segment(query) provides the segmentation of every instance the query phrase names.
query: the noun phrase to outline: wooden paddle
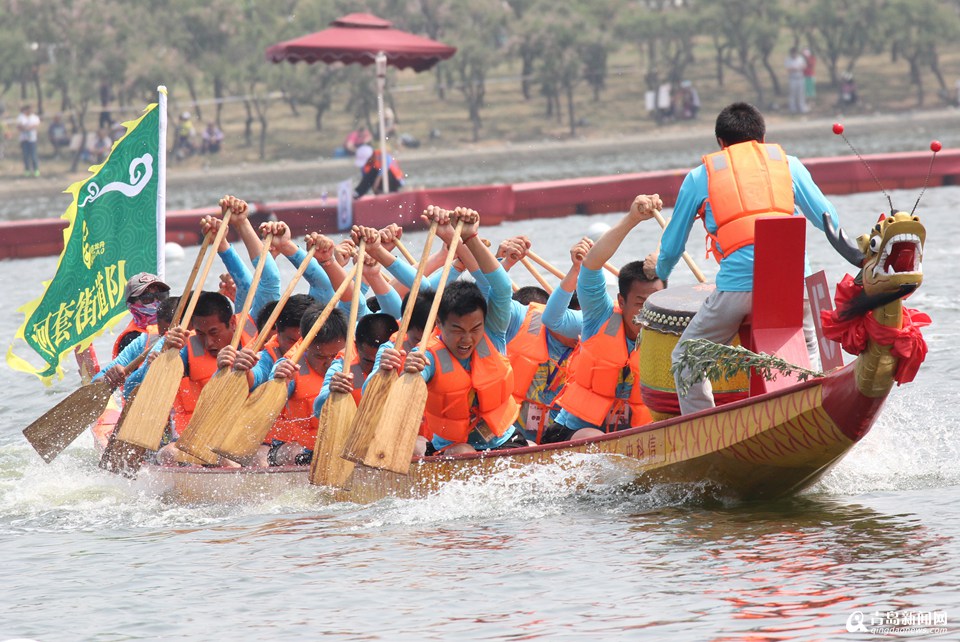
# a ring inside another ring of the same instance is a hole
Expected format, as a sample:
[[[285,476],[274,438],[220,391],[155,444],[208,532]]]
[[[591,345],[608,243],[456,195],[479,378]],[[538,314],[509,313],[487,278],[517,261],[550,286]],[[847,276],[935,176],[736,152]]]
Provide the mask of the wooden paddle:
[[[235,429],[225,436],[221,444],[213,449],[216,454],[248,466],[255,456],[259,446],[265,438],[288,400],[288,380],[272,378],[252,391],[234,422]],[[361,266],[354,265],[347,275],[307,334],[293,350],[289,359],[297,364],[330,315]]]
[[[566,275],[553,265],[532,251],[528,249],[526,253],[526,256],[548,271],[556,277],[562,280]]]
[[[706,279],[704,275],[692,258],[686,251],[683,251],[682,257],[699,283],[706,283]],[[662,230],[666,230],[667,223],[659,210],[654,210],[654,217],[660,225]]]
[[[550,285],[527,257],[524,257],[519,260],[524,266],[537,281],[544,290],[549,294],[553,292],[553,289]]]
[[[404,245],[399,239],[395,239],[394,243],[396,247],[401,253],[405,259],[410,265],[414,265],[416,263],[414,258]]]
[[[318,421],[318,431],[311,464],[310,484],[343,488],[354,469],[354,463],[339,457],[357,412],[357,404],[352,394],[335,391],[331,391],[321,410]],[[348,372],[355,355],[355,338],[357,318],[361,293],[362,270],[358,269],[355,276],[353,295],[347,329],[347,336],[343,356],[343,372]],[[365,257],[365,241],[361,239],[356,260],[357,265],[362,265]],[[355,386],[363,382],[354,382]]]
[[[351,427],[341,457],[354,462],[361,462],[366,455],[371,441],[379,424],[382,411],[391,387],[397,376],[395,372],[378,370],[367,380],[354,421]],[[412,316],[427,262],[430,256],[432,243],[436,235],[438,224],[434,220],[429,229],[418,268],[407,299],[407,306],[401,319],[401,323],[396,336],[395,348],[401,350],[404,342]]]
[[[427,384],[420,372],[403,372],[391,388],[383,409],[383,417],[389,418],[388,422],[381,423],[372,440],[362,463],[366,466],[389,470],[401,474],[408,474],[428,394]],[[436,292],[418,349],[423,354],[426,350],[427,345],[432,338],[434,324],[464,223],[462,219],[457,223]]]
[[[142,383],[143,393],[138,394],[125,420],[119,427],[118,440],[150,450],[158,450],[184,371],[180,351],[166,346],[149,368]],[[203,262],[203,267],[183,318],[179,319],[188,287],[179,303],[171,325],[187,328],[215,256],[214,251]],[[228,206],[223,206],[224,216],[214,239],[211,244],[217,248],[227,232],[231,211]],[[188,286],[193,287],[192,279],[197,273],[193,272]]]
[[[115,387],[104,378],[82,386],[69,395],[22,431],[24,436],[47,464],[51,462],[84,431],[97,421],[104,411]],[[124,370],[124,376],[128,376],[138,368],[153,346],[152,342],[146,350],[127,365]]]
[[[117,436],[119,431],[115,429],[110,435],[99,462],[99,467],[104,470],[131,478],[135,477],[141,463],[147,451],[145,448],[119,441]],[[133,401],[142,387],[136,386],[131,392],[124,405],[118,420],[118,424],[122,423],[128,414]]]
[[[177,449],[210,465],[218,463],[219,458],[210,448],[210,444],[217,442],[217,435],[223,432],[248,396],[249,388],[246,373],[229,367],[219,369],[202,389],[190,421],[177,441]],[[264,268],[273,238],[273,234],[267,234],[263,242],[261,251],[242,310],[236,321],[236,326],[230,344],[234,351],[238,347]]]
[[[249,346],[253,352],[260,353],[274,325],[300,279],[308,267],[317,248],[312,247],[307,254],[262,328],[258,333],[256,338]],[[220,428],[205,445],[213,456],[219,457],[214,450],[230,438],[232,432],[241,430],[233,419],[241,411],[243,403],[248,396],[249,385],[246,371],[237,371],[242,375],[244,388],[244,396],[234,398],[240,402],[222,409],[225,414],[220,417],[218,423]],[[227,376],[241,378],[229,372]],[[192,456],[182,451],[185,458]],[[200,459],[197,463],[205,463]],[[232,384],[237,386],[239,391],[239,384]]]

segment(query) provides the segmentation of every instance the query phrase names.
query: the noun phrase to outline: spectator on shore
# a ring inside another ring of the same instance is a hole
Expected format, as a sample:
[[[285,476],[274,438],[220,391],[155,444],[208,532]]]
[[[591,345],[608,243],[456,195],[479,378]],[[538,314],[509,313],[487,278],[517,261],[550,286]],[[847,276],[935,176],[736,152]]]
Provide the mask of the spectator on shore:
[[[48,138],[53,148],[53,158],[59,158],[62,149],[68,147],[71,141],[71,137],[63,121],[61,114],[56,114],[53,119],[48,129]]]
[[[201,150],[201,154],[215,154],[219,153],[225,135],[215,122],[210,122],[202,133]]]
[[[683,80],[680,86],[680,113],[682,118],[687,119],[696,119],[700,108],[700,101],[698,93],[696,89],[689,80]]]
[[[113,142],[109,135],[108,130],[101,127],[98,131],[93,143],[92,151],[94,162],[100,164],[105,161],[111,150]]]
[[[858,100],[857,88],[853,74],[849,71],[844,71],[841,76],[838,106],[851,106],[856,104]]]
[[[112,123],[112,116],[109,107],[110,102],[114,99],[113,93],[109,81],[103,80],[100,85],[99,90],[99,94],[101,105],[101,111],[99,115],[98,128],[109,128]]]
[[[802,49],[802,55],[806,63],[806,65],[803,71],[805,92],[805,97],[808,103],[813,101],[816,96],[816,89],[815,72],[816,58],[809,48]]]
[[[32,105],[24,104],[17,119],[17,127],[20,133],[19,138],[23,158],[24,170],[26,176],[40,177],[37,153],[38,132],[40,125],[40,117],[33,112]]]
[[[672,83],[668,82],[660,83],[657,94],[656,105],[658,123],[672,118],[674,114],[672,99]]]
[[[800,114],[808,111],[805,98],[804,73],[807,64],[804,58],[796,47],[792,47],[786,60],[785,64],[788,74],[788,103],[790,113]]]
[[[192,122],[190,112],[186,111],[181,114],[176,131],[174,149],[174,155],[177,160],[181,160],[190,156],[196,152],[196,147],[194,142],[195,134],[195,129]]]
[[[373,137],[369,129],[364,126],[358,126],[348,133],[341,145],[334,149],[333,154],[333,158],[343,158],[355,156],[358,150],[365,146],[370,146],[373,141]]]

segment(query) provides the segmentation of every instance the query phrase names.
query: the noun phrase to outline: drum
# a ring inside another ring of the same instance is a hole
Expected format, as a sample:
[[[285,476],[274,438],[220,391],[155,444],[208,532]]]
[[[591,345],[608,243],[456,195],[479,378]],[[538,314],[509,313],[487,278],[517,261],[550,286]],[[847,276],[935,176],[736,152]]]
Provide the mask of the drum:
[[[674,378],[671,369],[671,355],[680,337],[706,298],[716,287],[712,284],[696,284],[698,285],[670,287],[654,293],[645,301],[641,322],[642,327],[640,365],[640,380],[642,399],[656,421],[680,414]],[[722,380],[711,380],[716,404],[720,405],[749,397],[749,372],[740,372],[733,378]],[[739,336],[734,338],[734,345],[740,345]]]

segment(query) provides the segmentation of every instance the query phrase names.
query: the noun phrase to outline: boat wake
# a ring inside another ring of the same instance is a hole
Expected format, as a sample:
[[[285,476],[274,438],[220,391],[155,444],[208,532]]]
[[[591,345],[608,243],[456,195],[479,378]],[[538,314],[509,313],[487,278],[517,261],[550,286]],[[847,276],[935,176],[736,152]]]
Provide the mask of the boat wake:
[[[502,460],[488,479],[453,479],[437,491],[418,499],[386,499],[369,506],[332,502],[329,494],[315,487],[293,488],[278,496],[264,496],[252,501],[196,506],[165,502],[145,479],[129,480],[98,470],[95,450],[78,443],[51,464],[44,464],[25,442],[0,445],[0,532],[30,532],[127,529],[204,528],[250,516],[303,514],[333,517],[349,530],[368,531],[381,528],[508,519],[534,520],[573,511],[609,514],[639,514],[671,507],[723,508],[728,504],[703,484],[666,484],[644,487],[633,484],[634,472],[628,462],[617,457],[568,453],[549,463],[515,467]],[[916,386],[891,399],[882,417],[863,441],[808,493],[815,496],[857,495],[877,491],[912,490],[960,485],[960,471],[955,464],[960,455],[960,446],[952,437],[960,427],[953,409],[958,399],[933,401]]]
[[[956,465],[960,452],[960,446],[955,437],[960,426],[955,409],[960,400],[956,394],[948,401],[925,394],[919,385],[905,390],[889,399],[883,413],[869,433],[827,476],[811,489],[811,493],[823,493],[831,495],[854,495],[875,491],[912,490],[960,485],[960,470]]]

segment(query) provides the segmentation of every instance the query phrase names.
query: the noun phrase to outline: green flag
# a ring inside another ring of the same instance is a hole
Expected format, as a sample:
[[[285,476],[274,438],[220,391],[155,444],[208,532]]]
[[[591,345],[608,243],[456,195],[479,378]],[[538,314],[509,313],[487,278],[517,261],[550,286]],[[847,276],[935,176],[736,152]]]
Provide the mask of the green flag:
[[[45,362],[46,367],[38,368],[14,354],[12,344],[8,351],[7,361],[12,368],[38,375],[47,384],[54,375],[63,376],[60,363],[65,354],[76,347],[85,348],[108,326],[116,322],[127,310],[123,295],[127,278],[140,272],[156,273],[158,266],[158,227],[162,215],[158,203],[160,151],[160,109],[153,103],[138,120],[126,123],[127,133],[116,143],[104,163],[91,169],[92,176],[70,186],[66,192],[73,195],[73,201],[63,216],[69,223],[64,233],[64,247],[53,280],[44,283],[43,295],[19,308],[26,318],[15,337],[24,340]]]

